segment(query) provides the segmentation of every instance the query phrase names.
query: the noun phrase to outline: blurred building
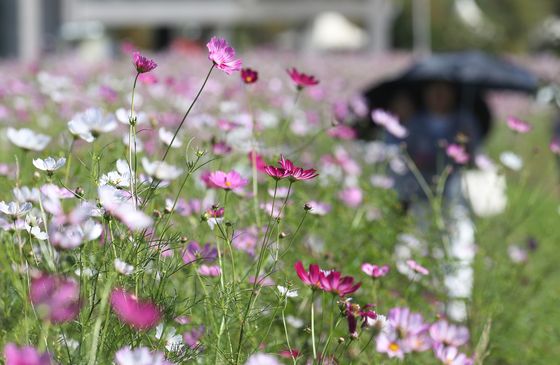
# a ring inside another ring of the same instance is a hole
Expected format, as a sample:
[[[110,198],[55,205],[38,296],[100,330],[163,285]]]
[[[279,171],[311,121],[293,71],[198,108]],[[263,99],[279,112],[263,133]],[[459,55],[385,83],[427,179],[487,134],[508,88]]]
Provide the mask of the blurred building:
[[[173,35],[173,30],[188,27],[198,27],[226,32],[237,27],[259,27],[274,24],[283,24],[302,33],[306,31],[314,34],[299,37],[306,40],[300,43],[301,48],[309,46],[309,41],[317,40],[325,45],[325,36],[316,33],[322,29],[328,28],[331,37],[337,36],[339,44],[343,44],[346,38],[354,34],[354,39],[349,40],[348,44],[368,48],[375,51],[384,51],[390,47],[392,23],[398,9],[394,0],[0,0],[0,25],[4,31],[0,33],[0,56],[18,56],[24,59],[33,59],[43,52],[57,48],[60,39],[73,40],[99,31],[140,28],[155,32],[155,40],[163,41]],[[322,24],[330,24],[321,28],[314,19],[323,14]],[[331,24],[342,26],[340,31],[332,30]],[[351,19],[352,23],[345,23],[344,19]],[[345,32],[345,36],[341,36],[339,32]]]

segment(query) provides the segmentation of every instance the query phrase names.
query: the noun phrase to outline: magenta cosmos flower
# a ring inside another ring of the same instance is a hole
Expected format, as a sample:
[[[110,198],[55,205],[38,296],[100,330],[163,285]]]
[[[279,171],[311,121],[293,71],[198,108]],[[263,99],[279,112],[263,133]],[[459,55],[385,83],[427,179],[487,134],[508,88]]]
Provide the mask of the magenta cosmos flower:
[[[4,357],[7,365],[49,365],[54,364],[49,353],[39,353],[34,347],[28,346],[23,347],[19,348],[14,343],[8,343],[4,348]]]
[[[246,84],[251,84],[255,83],[258,79],[258,72],[250,68],[243,68],[241,71],[241,77],[242,81]]]
[[[116,288],[112,291],[110,299],[111,305],[120,320],[129,325],[140,330],[146,330],[155,326],[159,321],[161,317],[161,313],[155,304],[150,301],[141,301],[134,295],[127,292],[123,289]]]
[[[241,60],[235,58],[235,50],[229,45],[227,41],[221,38],[212,37],[210,41],[206,44],[209,52],[208,58],[213,62],[216,67],[224,72],[229,75],[236,71],[240,70],[242,66]]]
[[[317,288],[322,289],[321,278],[324,277],[324,273],[322,272],[317,264],[309,264],[309,271],[306,271],[301,261],[297,261],[294,266],[296,273],[303,283],[315,289]]]
[[[299,72],[296,68],[292,68],[287,70],[287,72],[290,77],[295,84],[298,89],[300,90],[306,87],[317,85],[319,82],[314,76]]]
[[[327,274],[320,276],[321,287],[324,291],[329,292],[336,294],[341,297],[348,295],[353,293],[359,289],[362,283],[354,283],[354,278],[350,276],[342,276],[340,272],[336,271],[332,271]]]
[[[146,73],[151,71],[157,67],[157,63],[153,61],[153,60],[141,55],[141,54],[137,51],[133,53],[133,62],[135,66],[138,73]]]
[[[551,152],[555,154],[560,155],[560,138],[556,137],[554,137],[551,141],[549,145],[549,148]]]
[[[30,299],[36,311],[41,319],[56,323],[62,323],[70,321],[76,317],[79,312],[80,308],[79,286],[76,281],[59,276],[44,274],[32,279],[30,289]]]
[[[518,118],[513,116],[509,116],[506,121],[507,122],[507,126],[513,131],[518,133],[523,134],[530,132],[532,130],[532,126],[529,123]]]
[[[248,184],[248,179],[243,178],[237,171],[233,170],[229,172],[218,171],[212,172],[208,177],[209,182],[216,187],[227,190],[232,190],[241,188]]]
[[[361,266],[361,270],[366,274],[374,279],[382,277],[388,274],[388,273],[390,269],[388,265],[384,265],[380,266],[368,263],[363,263]]]

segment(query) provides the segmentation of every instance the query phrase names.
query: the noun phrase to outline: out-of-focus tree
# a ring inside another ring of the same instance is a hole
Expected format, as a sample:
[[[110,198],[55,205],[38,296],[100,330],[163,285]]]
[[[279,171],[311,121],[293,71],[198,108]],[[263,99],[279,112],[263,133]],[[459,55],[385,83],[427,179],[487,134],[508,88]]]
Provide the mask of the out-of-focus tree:
[[[457,50],[467,48],[478,48],[490,51],[522,52],[528,50],[531,31],[555,10],[554,1],[546,0],[430,0],[432,46],[434,51]],[[394,25],[394,45],[398,48],[411,48],[413,36],[412,31],[412,0],[402,0],[403,8]]]

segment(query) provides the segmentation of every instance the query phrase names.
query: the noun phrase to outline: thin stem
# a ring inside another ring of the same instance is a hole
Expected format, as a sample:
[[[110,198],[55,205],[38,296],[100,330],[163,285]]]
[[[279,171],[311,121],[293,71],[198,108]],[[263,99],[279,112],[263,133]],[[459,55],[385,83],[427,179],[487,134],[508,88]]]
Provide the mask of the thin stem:
[[[315,292],[313,291],[312,290],[311,309],[311,329],[312,339],[313,359],[316,360],[317,358],[316,348],[315,341],[315,336],[314,317],[314,296]]]

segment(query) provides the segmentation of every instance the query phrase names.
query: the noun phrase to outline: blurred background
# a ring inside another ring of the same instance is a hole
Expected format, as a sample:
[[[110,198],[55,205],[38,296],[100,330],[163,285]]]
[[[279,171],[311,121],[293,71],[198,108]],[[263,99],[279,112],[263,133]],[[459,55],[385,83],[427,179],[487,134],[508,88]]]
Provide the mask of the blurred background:
[[[560,2],[551,0],[269,0],[0,0],[0,57],[33,60],[40,55],[72,49],[90,57],[114,55],[121,43],[127,41],[145,49],[162,50],[172,47],[186,48],[202,44],[212,33],[226,36],[240,49],[263,47],[310,52],[334,51],[339,52],[385,52],[393,50],[411,50],[417,53],[423,53],[472,48],[510,53],[558,52],[560,48]]]

